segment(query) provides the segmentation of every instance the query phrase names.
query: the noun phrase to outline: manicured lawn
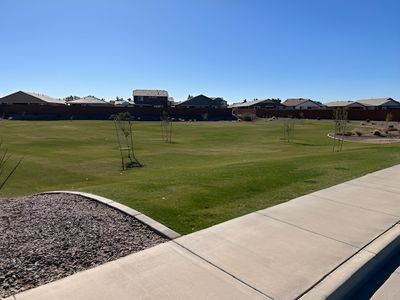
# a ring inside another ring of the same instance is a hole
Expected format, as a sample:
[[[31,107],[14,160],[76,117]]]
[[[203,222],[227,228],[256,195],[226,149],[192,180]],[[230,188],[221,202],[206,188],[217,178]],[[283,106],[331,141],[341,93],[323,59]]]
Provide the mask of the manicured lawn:
[[[289,144],[281,140],[283,130],[281,121],[247,123],[221,122],[173,123],[173,145],[161,142],[161,125],[157,122],[147,122],[135,123],[136,155],[146,167],[121,173],[119,153],[116,144],[113,123],[109,121],[76,121],[40,122],[0,121],[2,142],[16,158],[24,156],[23,162],[12,179],[2,192],[2,197],[34,194],[39,192],[53,190],[76,190],[90,192],[111,198],[145,213],[175,230],[183,234],[198,230],[259,209],[274,205],[301,195],[357,177],[370,172],[400,163],[400,145],[379,145],[355,143],[345,143],[342,153],[332,153],[332,141],[325,135],[334,128],[331,121],[296,121],[294,142]]]

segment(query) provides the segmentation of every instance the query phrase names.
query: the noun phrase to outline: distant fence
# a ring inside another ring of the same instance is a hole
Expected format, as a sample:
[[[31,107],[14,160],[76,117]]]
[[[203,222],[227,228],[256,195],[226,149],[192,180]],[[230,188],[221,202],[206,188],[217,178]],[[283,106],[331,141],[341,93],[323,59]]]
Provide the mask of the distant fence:
[[[295,118],[318,119],[333,119],[333,109],[324,109],[318,110],[314,109],[310,110],[289,110],[283,109],[279,110],[259,109],[257,112],[257,117],[261,118],[278,117],[282,118],[289,117]],[[400,109],[380,109],[370,110],[348,109],[348,120],[366,120],[385,121],[388,113],[392,113],[392,121],[400,121]]]
[[[43,105],[21,104],[0,104],[0,117],[24,120],[103,120],[108,119],[114,114],[122,112],[128,112],[137,119],[147,121],[159,121],[163,113],[167,113],[169,117],[179,120],[213,121],[226,120],[233,120],[237,119],[232,115],[232,109],[228,108],[224,109],[190,108],[164,108],[142,107],[102,107],[80,106],[57,106]],[[308,110],[270,109],[256,109],[257,117],[263,118],[274,117],[280,118],[285,117],[315,119],[333,119],[333,109],[323,109],[319,110],[313,109]],[[400,109],[365,110],[348,109],[348,116],[350,120],[372,120],[381,121],[385,120],[388,113],[392,113],[392,121],[400,121]]]

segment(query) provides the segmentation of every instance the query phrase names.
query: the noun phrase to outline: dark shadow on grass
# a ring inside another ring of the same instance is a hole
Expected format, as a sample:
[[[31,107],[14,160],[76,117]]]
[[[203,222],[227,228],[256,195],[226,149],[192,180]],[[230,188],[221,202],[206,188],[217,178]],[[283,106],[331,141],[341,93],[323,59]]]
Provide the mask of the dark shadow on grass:
[[[317,183],[317,181],[313,179],[307,179],[303,181],[306,183]]]
[[[336,167],[333,169],[338,170],[342,170],[347,171],[350,169],[346,167]]]
[[[301,142],[293,142],[292,144],[303,146],[318,146],[315,144]]]

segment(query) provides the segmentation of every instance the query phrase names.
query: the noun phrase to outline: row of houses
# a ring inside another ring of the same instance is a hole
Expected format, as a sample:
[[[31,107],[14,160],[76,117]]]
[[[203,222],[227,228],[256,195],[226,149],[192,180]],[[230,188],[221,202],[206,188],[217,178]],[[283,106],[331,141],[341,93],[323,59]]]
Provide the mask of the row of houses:
[[[309,99],[298,98],[296,99],[288,99],[282,102],[278,99],[270,99],[260,100],[256,99],[252,101],[244,101],[240,103],[235,103],[229,106],[230,108],[245,109],[284,109],[307,110],[336,109],[340,108],[351,109],[362,109],[366,110],[375,109],[387,109],[400,108],[400,102],[397,101],[391,98],[385,98],[365,99],[354,101],[338,101],[323,103]]]
[[[334,109],[340,108],[368,110],[373,109],[385,109],[400,108],[400,103],[392,98],[386,98],[366,99],[354,101],[339,101],[324,103],[309,99],[299,98],[292,98],[288,99],[283,102],[279,99],[256,99],[249,101],[245,100],[228,106],[228,103],[221,97],[209,97],[201,94],[196,96],[189,96],[187,100],[179,102],[175,102],[168,94],[166,90],[151,90],[137,89],[133,91],[132,98],[127,101],[120,99],[109,101],[92,96],[88,96],[80,98],[75,98],[64,100],[58,99],[42,94],[19,91],[0,98],[0,104],[25,104],[48,105],[90,106],[97,106],[110,107],[114,106],[125,107],[142,107],[165,108],[171,107],[219,109],[223,108],[242,109],[273,109],[278,110],[282,109],[309,110]]]
[[[181,102],[174,102],[173,98],[169,97],[168,92],[164,90],[134,90],[132,99],[125,100],[119,99],[108,101],[92,96],[88,96],[80,98],[68,97],[73,99],[57,99],[43,94],[20,91],[11,94],[0,98],[0,104],[15,104],[58,105],[81,106],[100,106],[147,107],[162,108],[171,107],[194,108],[226,108],[228,105],[224,99],[220,97],[208,97],[204,95],[199,95],[194,97],[190,97],[186,100]]]
[[[113,106],[113,104],[102,99],[97,98],[93,96],[89,96],[68,101],[63,100],[54,98],[43,94],[29,92],[19,91],[0,98],[0,104],[13,104],[20,105],[25,104],[36,105],[50,105],[54,106],[67,105],[76,105],[83,106],[81,105],[96,106]]]

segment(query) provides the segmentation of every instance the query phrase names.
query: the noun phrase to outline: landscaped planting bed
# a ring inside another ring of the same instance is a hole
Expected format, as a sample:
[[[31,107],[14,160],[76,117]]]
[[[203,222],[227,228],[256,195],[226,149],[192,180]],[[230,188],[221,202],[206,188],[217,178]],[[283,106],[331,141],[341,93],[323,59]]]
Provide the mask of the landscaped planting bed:
[[[25,290],[59,279],[72,274],[156,245],[167,240],[145,225],[128,215],[102,204],[78,195],[64,194],[43,194],[34,196],[8,199],[0,199],[0,297],[6,297]]]

